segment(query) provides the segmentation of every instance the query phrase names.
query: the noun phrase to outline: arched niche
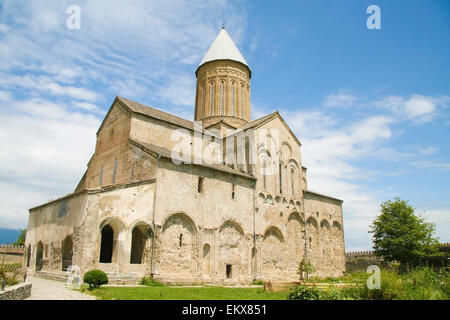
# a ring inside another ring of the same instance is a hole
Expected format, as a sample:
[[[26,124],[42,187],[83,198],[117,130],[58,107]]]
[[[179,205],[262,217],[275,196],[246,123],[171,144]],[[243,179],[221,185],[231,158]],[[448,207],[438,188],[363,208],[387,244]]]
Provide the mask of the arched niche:
[[[159,264],[161,273],[183,275],[189,275],[196,271],[198,261],[197,240],[197,231],[194,221],[186,214],[182,212],[178,212],[170,215],[164,222],[162,227],[162,231],[160,239],[161,250],[160,257],[160,264]]]

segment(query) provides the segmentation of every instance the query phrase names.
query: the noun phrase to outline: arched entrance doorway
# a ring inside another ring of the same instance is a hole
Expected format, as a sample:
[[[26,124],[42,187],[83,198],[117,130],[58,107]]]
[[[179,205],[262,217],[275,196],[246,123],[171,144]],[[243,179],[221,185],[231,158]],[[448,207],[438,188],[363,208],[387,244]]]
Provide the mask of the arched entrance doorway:
[[[28,245],[27,252],[26,263],[27,267],[30,267],[31,251],[31,245]]]
[[[41,241],[37,244],[36,249],[36,261],[35,265],[36,267],[36,271],[40,271],[42,269],[43,263],[43,244]]]
[[[72,265],[73,251],[73,243],[72,236],[68,236],[63,240],[62,247],[62,270],[65,271]]]
[[[146,259],[146,253],[148,257],[148,249],[146,252],[146,248],[149,248],[150,239],[153,237],[153,234],[150,227],[147,225],[138,225],[133,229],[132,234],[131,250],[130,263],[133,264],[142,264]]]
[[[99,263],[111,263],[112,261],[113,252],[114,238],[114,232],[111,226],[109,224],[105,226],[104,226],[101,231],[101,242],[100,259]]]

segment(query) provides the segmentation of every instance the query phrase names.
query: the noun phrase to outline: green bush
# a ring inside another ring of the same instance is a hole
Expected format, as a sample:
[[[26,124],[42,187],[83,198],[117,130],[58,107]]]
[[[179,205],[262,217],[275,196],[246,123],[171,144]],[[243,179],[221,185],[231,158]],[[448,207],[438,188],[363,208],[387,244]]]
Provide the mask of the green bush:
[[[353,286],[340,288],[334,287],[332,286],[327,289],[323,289],[322,292],[322,300],[357,300],[360,298],[361,294],[361,288],[358,286]]]
[[[263,285],[263,280],[259,279],[257,279],[253,281],[253,285]]]
[[[142,285],[154,287],[160,287],[164,286],[164,284],[153,278],[149,278],[143,277],[140,283]]]
[[[290,290],[290,291],[287,298],[289,300],[322,300],[323,298],[323,292],[316,287],[315,286],[297,285],[297,286]]]
[[[381,270],[381,285],[380,289],[368,289],[366,284],[367,278],[371,275],[363,272],[356,272],[338,278],[314,279],[315,282],[332,283],[340,282],[356,284],[341,288],[332,286],[324,289],[319,289],[315,287],[299,286],[293,289],[289,294],[288,299],[293,300],[346,300],[350,299],[355,300],[450,300],[450,272],[443,268],[437,271],[432,268],[425,266],[412,269],[408,272],[401,273],[392,269]]]
[[[449,285],[450,279],[449,271],[443,269],[436,271],[428,267],[417,267],[408,272],[400,273],[386,270],[382,270],[381,275],[381,289],[368,290],[365,286],[361,292],[361,299],[378,300],[446,300],[450,299]]]
[[[102,285],[104,285],[108,283],[108,278],[105,272],[104,272],[100,270],[92,270],[87,272],[84,276],[83,281],[88,284],[89,284],[89,289],[91,290],[94,288],[98,288]]]

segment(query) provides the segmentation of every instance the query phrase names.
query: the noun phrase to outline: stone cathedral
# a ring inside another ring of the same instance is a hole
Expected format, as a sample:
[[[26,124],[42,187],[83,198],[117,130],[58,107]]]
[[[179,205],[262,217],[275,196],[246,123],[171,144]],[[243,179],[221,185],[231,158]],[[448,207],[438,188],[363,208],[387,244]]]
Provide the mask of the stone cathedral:
[[[254,280],[298,280],[298,264],[303,258],[312,263],[319,277],[342,275],[345,270],[342,200],[308,190],[307,169],[302,165],[301,144],[277,111],[255,120],[251,120],[250,80],[252,75],[250,67],[223,27],[196,70],[195,121],[190,121],[121,97],[116,97],[98,130],[95,151],[73,193],[30,209],[26,240],[25,263],[28,273],[51,278],[64,278],[68,266],[77,265],[83,273],[92,269],[101,269],[107,273],[111,283],[137,283],[144,276],[151,276],[167,283],[250,283]]]

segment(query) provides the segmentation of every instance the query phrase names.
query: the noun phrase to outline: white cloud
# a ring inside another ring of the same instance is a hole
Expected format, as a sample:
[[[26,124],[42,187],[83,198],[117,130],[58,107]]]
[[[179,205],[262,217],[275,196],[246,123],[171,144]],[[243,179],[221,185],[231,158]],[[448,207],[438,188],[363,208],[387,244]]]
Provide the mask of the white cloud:
[[[195,100],[195,95],[196,81],[195,77],[191,74],[181,74],[177,73],[169,76],[170,82],[165,86],[161,86],[158,93],[158,96],[163,99],[171,102],[176,105],[185,106],[189,106],[193,111]]]
[[[61,85],[50,78],[46,76],[35,76],[33,75],[17,76],[4,73],[0,73],[1,78],[0,85],[6,88],[12,88],[16,89],[20,88],[32,90],[33,93],[39,93],[48,94],[52,96],[62,96],[89,101],[96,101],[100,99],[100,95],[93,91],[88,89],[78,87]]]
[[[81,91],[82,88],[97,86],[104,88],[102,95],[108,94],[112,96],[118,94],[147,103],[150,97],[167,100],[169,104],[187,105],[187,99],[195,95],[195,86],[184,87],[174,81],[180,80],[179,71],[186,67],[192,78],[194,66],[198,63],[220,29],[221,20],[225,20],[230,27],[228,31],[238,45],[242,40],[246,22],[246,15],[244,11],[238,11],[232,3],[220,0],[207,2],[200,0],[187,1],[177,0],[170,1],[160,0],[153,1],[137,0],[130,2],[116,0],[76,1],[81,10],[81,30],[67,30],[66,25],[66,7],[74,3],[70,1],[61,1],[56,4],[53,0],[33,1],[19,1],[4,0],[0,13],[0,20],[14,23],[14,27],[5,36],[0,44],[0,70],[8,71],[15,70],[41,73],[36,79],[42,80],[43,73],[52,77],[52,82],[44,82],[45,89],[55,95],[65,94],[89,101],[95,101],[90,92]],[[65,87],[62,83],[73,83],[75,79],[84,85]],[[173,90],[160,90],[171,86]],[[177,92],[177,88],[184,91]]]
[[[360,98],[354,95],[348,93],[342,92],[342,89],[339,93],[335,94],[328,95],[325,99],[323,103],[324,108],[325,107],[348,107],[353,106],[355,102],[359,100]]]
[[[450,208],[433,208],[429,209],[420,209],[416,212],[421,212],[423,217],[425,218],[425,221],[435,223],[436,227],[436,234],[439,238],[439,242],[450,242]]]
[[[100,124],[100,119],[91,115],[69,111],[65,106],[47,101],[34,99],[22,101],[9,101],[8,106],[12,112],[0,114],[0,147],[3,151],[0,155],[0,164],[2,171],[0,178],[0,193],[4,201],[0,215],[0,227],[9,228],[21,228],[25,226],[27,221],[27,209],[56,197],[72,192],[84,172],[95,145],[95,134]]]
[[[371,245],[371,236],[368,232],[370,224],[379,212],[379,206],[383,200],[392,196],[392,190],[386,189],[376,190],[364,187],[364,181],[372,180],[386,174],[363,166],[357,165],[362,161],[377,159],[390,162],[397,161],[409,162],[416,158],[414,165],[424,167],[443,170],[449,169],[448,164],[444,162],[416,160],[423,155],[430,155],[436,152],[435,147],[421,148],[422,152],[404,151],[389,145],[394,133],[392,127],[406,117],[395,116],[401,112],[408,115],[408,119],[412,119],[420,114],[422,120],[425,114],[436,112],[429,104],[431,100],[436,104],[444,99],[435,97],[424,98],[414,95],[409,98],[397,97],[389,97],[381,101],[389,101],[388,105],[380,103],[384,107],[378,111],[386,111],[387,105],[390,112],[381,112],[377,115],[367,115],[358,119],[354,117],[343,119],[323,109],[291,111],[283,111],[284,118],[302,143],[302,162],[308,169],[308,188],[339,198],[344,200],[344,223],[346,242],[352,244],[345,249],[350,250],[370,249]],[[350,106],[359,98],[339,93],[339,95],[328,95],[323,107],[338,106]],[[378,106],[378,101],[370,104]]]
[[[371,158],[392,136],[392,131],[390,127],[394,122],[392,118],[385,116],[368,116],[357,121],[350,121],[344,122],[336,117],[319,109],[320,110],[301,110],[297,112],[282,111],[283,116],[302,144],[302,164],[308,168],[308,188],[332,196],[343,199],[344,223],[346,242],[352,244],[345,250],[367,249],[371,247],[369,227],[374,218],[378,214],[380,201],[380,191],[363,188],[362,181],[370,179],[377,175],[377,172],[366,168],[361,168],[354,164],[358,160]]]
[[[3,33],[7,33],[10,29],[7,25],[3,24],[0,23],[0,32]]]
[[[450,169],[450,162],[443,161],[435,159],[431,159],[433,160],[424,160],[414,161],[413,160],[412,165],[420,169],[429,169],[433,171],[449,171]]]
[[[367,103],[367,105],[372,106],[392,112],[400,120],[409,120],[418,123],[428,122],[434,120],[442,109],[448,106],[450,99],[448,96],[426,96],[414,94],[408,98],[392,95],[376,101]]]
[[[10,92],[5,91],[1,90],[0,91],[0,101],[7,101],[11,99],[11,95]]]
[[[104,114],[117,94],[147,104],[158,101],[157,107],[192,119],[195,92],[195,67],[217,34],[223,18],[230,27],[228,31],[238,45],[242,40],[246,22],[246,14],[227,1],[136,0],[128,2],[117,0],[75,1],[81,9],[81,30],[66,29],[66,9],[74,1],[32,0],[17,1],[3,0],[0,13],[0,100],[9,107],[0,114],[0,167],[0,195],[3,200],[0,215],[0,227],[23,228],[27,221],[27,209],[72,191],[82,176],[94,149],[97,129]]]
[[[322,104],[325,107],[336,107],[343,108],[350,107],[375,108],[389,112],[399,120],[404,120],[411,121],[415,123],[420,123],[429,122],[435,119],[439,115],[442,110],[450,105],[450,97],[445,95],[435,96],[425,96],[418,94],[413,94],[408,97],[406,97],[395,95],[389,95],[380,99],[369,101],[365,98],[351,94],[340,89],[337,94],[329,94],[324,100]]]
[[[438,148],[430,146],[428,147],[419,149],[419,152],[424,155],[428,155],[435,154],[437,152]]]
[[[217,33],[223,20],[227,21],[228,31],[239,47],[242,42],[247,18],[245,13],[226,1],[137,0],[130,2],[116,0],[76,1],[82,12],[81,30],[68,30],[65,25],[67,17],[66,8],[74,1],[30,1],[3,0],[0,12],[0,62],[0,100],[8,101],[8,111],[0,114],[0,164],[2,168],[0,184],[0,196],[4,200],[0,218],[0,227],[17,228],[26,226],[28,208],[71,191],[81,177],[95,146],[95,134],[105,109],[117,94],[146,104],[156,100],[161,104],[154,106],[191,119],[195,95],[195,79],[193,71]],[[358,167],[354,160],[372,158],[380,153],[387,154],[389,147],[382,145],[394,135],[392,128],[394,121],[405,120],[419,122],[432,121],[449,102],[449,96],[431,97],[412,95],[408,97],[392,96],[365,104],[384,113],[363,118],[354,123],[346,123],[328,112],[333,109],[284,112],[287,121],[303,143],[302,152],[308,171],[310,188],[344,199],[344,224],[347,240],[356,246],[369,247],[368,226],[378,211],[380,191],[363,189],[361,181],[372,178],[377,172]],[[324,98],[323,107],[349,107],[361,102],[363,98],[340,90]],[[266,114],[263,107],[252,104],[255,118]],[[391,150],[390,156],[410,157],[397,150]],[[254,37],[249,50],[258,48],[258,39]],[[416,162],[417,166],[432,167],[433,163]],[[441,162],[441,167],[446,168],[445,162]],[[431,155],[433,150],[423,151]]]
[[[72,104],[73,107],[76,108],[88,111],[89,112],[95,113],[103,115],[106,115],[106,112],[98,107],[97,105],[90,103],[85,102],[73,101]]]

